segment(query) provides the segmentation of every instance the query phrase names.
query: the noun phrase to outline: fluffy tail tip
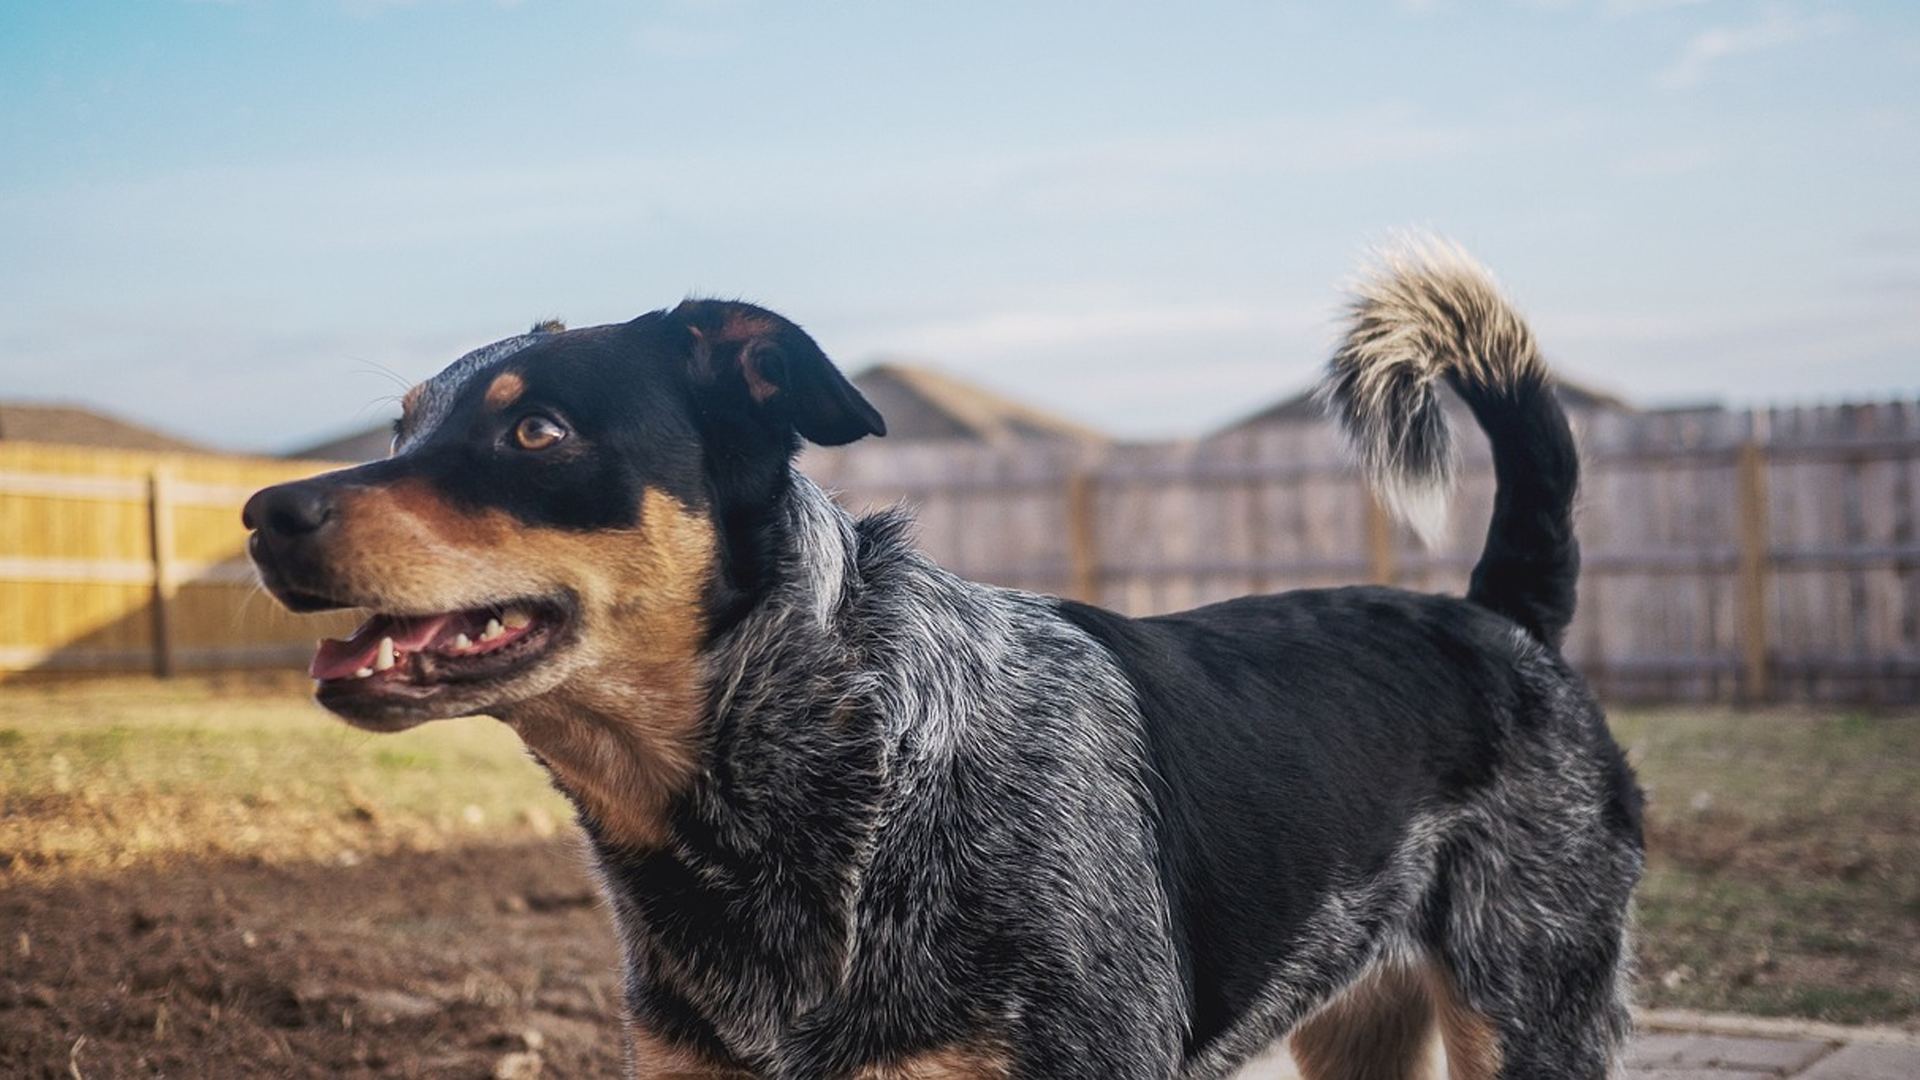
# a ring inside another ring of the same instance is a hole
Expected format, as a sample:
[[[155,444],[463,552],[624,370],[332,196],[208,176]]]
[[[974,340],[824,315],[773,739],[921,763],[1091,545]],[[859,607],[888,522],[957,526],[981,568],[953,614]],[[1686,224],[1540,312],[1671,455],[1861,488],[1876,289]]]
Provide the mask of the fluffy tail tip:
[[[1377,252],[1352,286],[1344,331],[1320,392],[1323,402],[1340,422],[1355,447],[1371,487],[1389,510],[1431,547],[1444,532],[1457,461],[1451,424],[1441,404],[1439,384],[1448,377],[1471,386],[1499,386],[1539,364],[1530,333],[1501,293],[1491,274],[1451,240],[1416,232]]]

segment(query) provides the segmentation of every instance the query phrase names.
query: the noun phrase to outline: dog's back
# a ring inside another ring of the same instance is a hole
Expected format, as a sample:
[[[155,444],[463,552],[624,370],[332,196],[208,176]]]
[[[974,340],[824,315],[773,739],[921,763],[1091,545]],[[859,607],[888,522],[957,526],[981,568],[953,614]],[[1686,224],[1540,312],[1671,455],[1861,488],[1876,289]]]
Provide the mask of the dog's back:
[[[1464,600],[1366,586],[1246,598],[1178,614],[1133,621],[1071,602],[1061,612],[1109,647],[1134,681],[1160,800],[1164,879],[1190,988],[1189,1075],[1217,1075],[1286,1031],[1309,1078],[1411,1074],[1424,1034],[1438,1026],[1457,1076],[1603,1076],[1626,1033],[1624,915],[1641,866],[1640,794],[1596,704],[1556,650],[1573,613],[1579,554],[1571,523],[1578,471],[1574,442],[1530,333],[1483,272],[1456,249],[1435,243],[1400,252],[1362,286],[1324,394],[1354,439],[1376,490],[1424,532],[1435,532],[1452,471],[1452,436],[1438,396],[1444,382],[1464,399],[1491,440],[1499,489],[1485,547]]]

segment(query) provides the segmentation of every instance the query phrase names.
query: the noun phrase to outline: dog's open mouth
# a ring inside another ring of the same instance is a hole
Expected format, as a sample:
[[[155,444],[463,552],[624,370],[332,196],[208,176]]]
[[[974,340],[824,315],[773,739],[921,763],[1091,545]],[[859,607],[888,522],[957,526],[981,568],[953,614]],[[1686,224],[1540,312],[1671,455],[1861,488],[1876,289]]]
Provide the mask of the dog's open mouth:
[[[372,614],[349,638],[321,640],[309,669],[323,699],[422,701],[456,685],[495,681],[532,666],[558,645],[568,619],[568,607],[553,601],[526,601],[427,615]]]

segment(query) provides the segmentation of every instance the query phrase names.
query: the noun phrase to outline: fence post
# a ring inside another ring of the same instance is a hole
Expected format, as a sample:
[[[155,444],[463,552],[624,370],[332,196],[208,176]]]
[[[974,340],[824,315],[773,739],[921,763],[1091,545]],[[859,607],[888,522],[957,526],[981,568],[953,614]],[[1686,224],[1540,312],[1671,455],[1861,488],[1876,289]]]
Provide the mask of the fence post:
[[[1072,595],[1086,604],[1100,604],[1101,582],[1095,514],[1095,482],[1091,474],[1084,470],[1075,470],[1069,474],[1067,487],[1068,551]]]
[[[1748,704],[1761,704],[1771,699],[1767,599],[1770,572],[1769,499],[1766,450],[1761,441],[1765,438],[1764,414],[1756,413],[1753,436],[1741,445],[1737,454],[1739,535],[1739,622],[1742,653],[1740,699]]]
[[[1372,490],[1368,489],[1363,493],[1367,501],[1366,525],[1367,529],[1370,572],[1372,583],[1382,585],[1394,585],[1398,576],[1393,517]]]
[[[155,466],[148,476],[148,502],[152,565],[152,615],[153,671],[156,677],[165,678],[174,673],[174,643],[172,639],[171,607],[178,591],[175,575],[173,499],[171,475],[165,466]]]

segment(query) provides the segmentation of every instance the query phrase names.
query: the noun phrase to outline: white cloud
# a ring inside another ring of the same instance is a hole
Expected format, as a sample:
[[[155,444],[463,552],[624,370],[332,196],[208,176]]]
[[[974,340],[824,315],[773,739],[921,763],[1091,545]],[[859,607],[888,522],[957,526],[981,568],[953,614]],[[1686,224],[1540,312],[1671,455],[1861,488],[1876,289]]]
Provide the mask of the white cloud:
[[[654,25],[640,28],[636,33],[635,41],[642,52],[656,58],[672,60],[693,60],[706,59],[726,54],[739,46],[738,38],[732,34],[716,30],[690,28],[681,26]]]
[[[1631,16],[1679,7],[1703,5],[1713,0],[1600,0],[1596,3],[1591,3],[1587,0],[1516,0],[1521,6],[1548,11],[1564,11],[1594,6],[1613,16]]]
[[[1714,26],[1702,31],[1689,41],[1679,58],[1655,77],[1656,84],[1668,90],[1686,89],[1704,81],[1713,66],[1730,57],[1776,50],[1844,32],[1849,22],[1839,15],[1802,16],[1782,6],[1769,6],[1759,21],[1743,26]]]
[[[1608,12],[1615,15],[1628,16],[1672,8],[1704,5],[1712,0],[1606,0],[1605,7]]]
[[[1910,358],[1920,346],[1920,316],[1904,295],[1859,295],[1843,302],[1812,300],[1763,308],[1730,307],[1687,311],[1548,311],[1536,313],[1532,323],[1556,365],[1571,377],[1601,386],[1642,404],[1710,398],[1736,404],[1910,396],[1920,389]]]
[[[478,342],[475,334],[427,333],[373,326],[289,331],[221,323],[198,312],[164,313],[147,306],[110,312],[91,307],[55,312],[56,320],[28,323],[13,308],[0,303],[0,317],[16,329],[0,335],[0,355],[18,363],[5,395],[40,401],[80,401],[185,437],[233,449],[276,451],[375,423],[396,414],[399,395]]]
[[[914,355],[959,357],[1027,351],[1050,352],[1092,349],[1122,342],[1164,349],[1201,338],[1270,336],[1310,330],[1328,319],[1328,313],[1226,304],[1125,305],[1113,307],[1056,308],[990,311],[968,319],[931,322],[894,329],[886,337],[891,348]]]
[[[1005,151],[989,156],[967,153],[951,155],[936,148],[920,158],[910,177],[890,177],[886,187],[864,197],[888,197],[910,188],[893,181],[904,179],[928,193],[938,192],[940,206],[991,204],[1042,216],[1105,216],[1204,208],[1220,186],[1248,180],[1323,179],[1426,166],[1494,150],[1532,150],[1577,130],[1586,121],[1580,116],[1501,117],[1465,123],[1408,102],[1391,101],[1368,107],[1197,124],[1125,138],[1075,142]]]
[[[1712,147],[1701,145],[1664,148],[1627,155],[1616,160],[1612,167],[1613,175],[1623,179],[1660,179],[1697,172],[1710,168],[1719,161],[1720,153]]]
[[[855,368],[873,357],[895,357],[939,367],[1126,438],[1184,437],[1210,430],[1309,385],[1329,347],[1335,315],[1332,304],[1255,302],[1133,303],[1112,295],[1044,297],[1024,304],[982,308],[960,318],[854,328],[836,336],[837,353]]]
[[[341,10],[356,18],[370,18],[379,16],[388,10],[431,6],[440,7],[450,7],[471,2],[474,0],[338,0]],[[524,0],[478,0],[490,6],[500,8],[517,7]],[[242,3],[248,0],[227,0],[227,2]]]

